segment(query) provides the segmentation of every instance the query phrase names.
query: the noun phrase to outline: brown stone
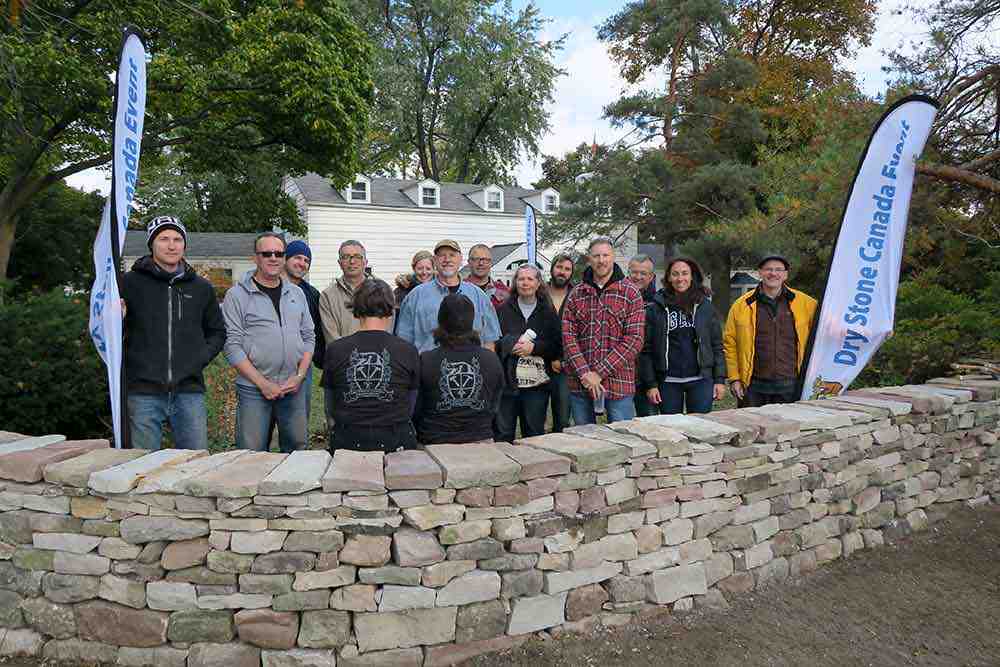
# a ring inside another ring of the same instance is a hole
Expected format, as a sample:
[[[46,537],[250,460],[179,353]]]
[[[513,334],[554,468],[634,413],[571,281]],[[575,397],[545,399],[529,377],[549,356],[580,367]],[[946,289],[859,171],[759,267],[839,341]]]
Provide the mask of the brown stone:
[[[519,477],[521,481],[568,474],[570,470],[571,460],[563,456],[532,447],[525,447],[503,443],[496,443],[495,447],[522,466]]]
[[[365,567],[379,567],[389,562],[390,558],[390,547],[393,539],[389,536],[357,535],[349,538],[340,553],[339,558],[340,562]]]
[[[177,570],[204,564],[210,549],[208,538],[197,538],[195,539],[185,540],[168,544],[163,551],[161,561],[162,567],[167,570]]]
[[[190,650],[186,667],[260,667],[261,661],[261,649],[237,642],[223,644],[205,643],[194,644]]]
[[[89,601],[76,606],[75,611],[79,637],[85,640],[96,641],[112,645],[145,648],[157,646],[166,643],[169,613],[135,609],[103,601]]]
[[[240,639],[246,643],[266,649],[289,649],[295,646],[299,629],[299,615],[295,612],[278,612],[267,609],[242,610],[235,615],[236,629]]]
[[[0,456],[0,478],[21,482],[32,483],[40,481],[46,466],[77,457],[90,451],[109,447],[108,440],[93,440],[65,441],[35,449],[16,452]]]
[[[600,613],[603,604],[609,600],[609,596],[606,590],[598,583],[571,590],[568,596],[566,606],[566,621],[577,621]]]
[[[463,664],[476,656],[508,650],[522,645],[532,636],[528,634],[517,636],[504,636],[460,644],[450,644],[428,647],[425,652],[424,667],[440,667]]]
[[[490,507],[493,503],[493,487],[472,487],[459,490],[456,496],[455,502],[468,507]]]
[[[442,470],[426,452],[418,450],[408,450],[385,455],[385,467],[384,474],[386,487],[391,490],[412,489],[434,489],[442,486],[443,480]]]
[[[717,587],[725,593],[743,593],[752,590],[754,586],[754,578],[752,572],[736,572],[736,573],[718,582]]]
[[[494,491],[494,497],[493,504],[496,506],[517,506],[527,504],[530,500],[529,488],[526,484],[520,483],[511,485],[496,487]]]

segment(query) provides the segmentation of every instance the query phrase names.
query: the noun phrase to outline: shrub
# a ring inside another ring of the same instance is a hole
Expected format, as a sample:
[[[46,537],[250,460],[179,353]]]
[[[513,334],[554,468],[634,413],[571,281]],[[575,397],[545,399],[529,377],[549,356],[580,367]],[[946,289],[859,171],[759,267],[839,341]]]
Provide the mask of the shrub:
[[[60,289],[0,304],[0,429],[34,435],[60,433],[70,438],[108,437],[111,427],[106,368],[97,353],[88,332],[88,301],[85,295],[66,296]]]

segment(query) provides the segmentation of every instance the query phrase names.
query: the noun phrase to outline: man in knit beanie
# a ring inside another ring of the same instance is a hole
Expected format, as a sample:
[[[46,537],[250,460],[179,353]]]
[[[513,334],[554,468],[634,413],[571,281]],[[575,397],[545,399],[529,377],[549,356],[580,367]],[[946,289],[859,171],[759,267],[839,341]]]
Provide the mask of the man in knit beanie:
[[[300,287],[305,295],[315,327],[316,340],[313,359],[313,363],[317,368],[322,369],[326,345],[319,308],[321,293],[305,279],[311,265],[312,253],[308,244],[302,240],[294,240],[287,245],[285,256],[285,273],[289,280]],[[311,396],[312,377],[313,373],[311,368],[302,384],[307,396]],[[310,413],[311,401],[307,399],[306,406],[307,424]]]
[[[125,368],[129,425],[132,445],[136,448],[156,450],[161,446],[163,422],[169,422],[176,448],[207,449],[207,415],[204,397],[203,370],[220,351],[226,341],[226,328],[213,286],[183,260],[188,238],[184,225],[174,216],[158,216],[147,225],[147,244],[150,254],[140,258],[124,276],[122,296],[125,303]]]

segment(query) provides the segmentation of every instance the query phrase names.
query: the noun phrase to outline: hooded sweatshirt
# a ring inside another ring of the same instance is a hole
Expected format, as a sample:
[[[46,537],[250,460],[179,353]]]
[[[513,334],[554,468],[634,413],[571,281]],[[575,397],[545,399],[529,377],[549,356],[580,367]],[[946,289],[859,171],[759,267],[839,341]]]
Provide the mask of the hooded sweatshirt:
[[[315,329],[306,297],[300,288],[285,278],[281,279],[280,319],[270,298],[253,283],[254,270],[250,270],[226,294],[222,308],[227,330],[225,352],[228,362],[234,366],[246,359],[268,380],[280,384],[296,373],[298,364],[307,351],[313,352],[315,344]],[[242,386],[254,387],[251,381],[239,375],[236,382]]]
[[[148,254],[136,261],[131,270],[124,275],[122,298],[126,301],[125,334],[125,370],[128,390],[135,393],[204,392],[203,368],[221,351],[226,338],[225,324],[211,283],[196,274],[191,266],[182,261],[180,273],[168,273],[161,269]]]

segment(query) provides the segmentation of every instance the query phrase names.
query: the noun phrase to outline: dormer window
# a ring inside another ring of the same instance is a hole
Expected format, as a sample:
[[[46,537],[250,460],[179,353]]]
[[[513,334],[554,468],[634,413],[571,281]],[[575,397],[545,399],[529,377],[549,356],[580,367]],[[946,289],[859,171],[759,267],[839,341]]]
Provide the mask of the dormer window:
[[[345,189],[341,191],[342,195],[348,204],[360,204],[371,203],[371,190],[372,186],[371,179],[359,173]]]
[[[503,211],[503,193],[498,190],[490,190],[486,192],[486,209],[492,211]]]
[[[558,208],[558,199],[556,195],[550,194],[544,196],[544,205],[543,203],[545,213],[553,213],[557,212]]]
[[[368,202],[368,184],[364,181],[357,181],[352,183],[350,190],[350,200],[353,202]]]
[[[439,206],[438,197],[438,188],[431,186],[422,186],[420,190],[421,194],[421,206],[428,207],[435,207]]]

